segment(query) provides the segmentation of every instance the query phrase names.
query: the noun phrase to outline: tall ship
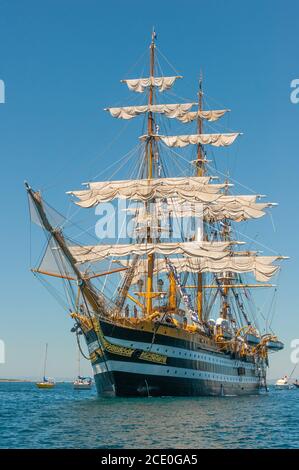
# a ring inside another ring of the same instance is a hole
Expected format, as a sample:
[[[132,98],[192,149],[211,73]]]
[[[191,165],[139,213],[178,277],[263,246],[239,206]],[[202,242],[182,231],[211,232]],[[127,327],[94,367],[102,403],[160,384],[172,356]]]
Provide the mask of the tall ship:
[[[239,136],[239,132],[210,132],[211,127],[230,110],[206,108],[202,75],[199,81],[198,95],[193,102],[173,103],[173,88],[180,75],[164,76],[161,71],[154,31],[149,49],[149,77],[122,80],[135,97],[142,97],[142,104],[105,109],[115,119],[142,120],[143,127],[136,148],[119,161],[117,169],[122,178],[117,179],[110,176],[118,173],[111,169],[109,180],[84,182],[84,189],[68,191],[69,196],[81,214],[90,211],[100,214],[106,212],[106,226],[114,222],[116,204],[127,230],[125,234],[118,232],[116,239],[108,243],[108,236],[101,238],[99,226],[93,239],[94,243],[86,242],[85,231],[76,225],[77,235],[72,237],[67,234],[68,221],[46,203],[41,193],[25,183],[32,221],[42,227],[46,236],[46,244],[39,262],[31,268],[36,277],[62,283],[77,340],[85,338],[99,396],[217,396],[255,394],[267,387],[266,376],[269,353],[283,349],[283,344],[266,322],[261,326],[261,320],[266,317],[265,312],[256,313],[255,300],[258,290],[276,287],[270,281],[280,270],[281,255],[262,255],[244,242],[239,228],[242,222],[260,218],[275,204],[260,199],[264,196],[255,194],[235,195],[230,178],[219,176],[209,157],[215,147],[223,148],[232,145]],[[174,136],[169,131],[172,123],[185,128]],[[135,160],[129,159],[135,151]]]

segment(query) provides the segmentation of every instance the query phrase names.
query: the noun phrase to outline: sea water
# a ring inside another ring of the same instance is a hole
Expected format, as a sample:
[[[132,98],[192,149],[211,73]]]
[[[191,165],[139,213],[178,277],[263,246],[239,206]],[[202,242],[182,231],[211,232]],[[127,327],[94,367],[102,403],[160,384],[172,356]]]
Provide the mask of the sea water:
[[[58,383],[53,390],[40,390],[32,383],[0,383],[0,448],[175,448],[299,448],[299,389],[287,390],[276,390],[271,386],[269,392],[254,396],[240,397],[217,397],[177,398],[172,397],[150,398],[115,398],[103,399],[97,397],[95,388],[89,391],[74,390],[71,383]]]

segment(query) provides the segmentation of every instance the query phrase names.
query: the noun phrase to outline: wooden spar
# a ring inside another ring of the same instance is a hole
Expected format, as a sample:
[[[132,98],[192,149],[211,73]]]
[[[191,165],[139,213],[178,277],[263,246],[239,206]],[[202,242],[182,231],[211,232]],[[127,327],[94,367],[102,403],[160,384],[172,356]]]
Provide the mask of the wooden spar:
[[[137,299],[128,293],[127,292],[127,297],[136,304],[142,309],[143,312],[144,309],[144,305]]]
[[[127,271],[129,269],[126,267],[121,267],[123,268],[118,268],[113,270],[107,271],[100,273],[99,273],[89,276],[84,277],[84,278],[89,280],[100,277],[112,274],[123,271]]]
[[[200,271],[197,276],[197,303],[198,319],[201,321],[203,317],[203,276]],[[198,144],[197,150],[197,154],[196,171],[197,176],[204,176],[205,172],[204,161],[204,156],[202,150],[202,145]],[[198,100],[199,98],[198,107],[199,111],[203,110],[202,109],[202,95],[203,97],[202,88],[202,74],[199,81],[199,89]],[[198,130],[198,134],[201,134],[203,131],[203,125],[202,120],[200,116],[198,116],[197,123]]]
[[[99,297],[88,280],[85,279],[83,275],[77,267],[75,258],[72,255],[66,243],[63,235],[60,229],[53,227],[49,221],[43,206],[40,193],[32,190],[28,183],[24,183],[28,194],[31,199],[40,218],[44,228],[53,238],[70,264],[79,282],[79,286],[86,299],[93,309],[93,310],[103,314],[107,314],[104,303]]]
[[[147,175],[148,179],[152,179],[153,175],[153,141],[152,137],[153,133],[153,117],[152,112],[148,112],[148,137],[147,150],[148,162]],[[151,315],[152,311],[152,298],[150,294],[153,289],[153,281],[154,259],[154,254],[150,254],[148,257],[147,287],[148,296],[146,298],[146,311],[147,315]],[[152,39],[150,47],[150,77],[154,76],[155,45],[155,32],[153,31],[152,35]],[[153,104],[153,85],[151,84],[149,88],[149,93],[148,104],[151,105]],[[148,227],[147,238],[148,243],[151,243],[151,238],[150,227]]]
[[[36,273],[42,274],[45,275],[52,277],[54,277],[69,280],[77,280],[76,278],[60,274],[53,273],[45,271],[44,271],[37,269],[31,269],[31,272]]]
[[[37,269],[31,269],[32,273],[37,273],[49,276],[51,277],[55,277],[68,280],[72,280],[76,281],[78,279],[73,277],[65,275],[53,273],[52,272],[44,271]],[[104,276],[123,271],[125,271],[129,268],[126,267],[122,267],[124,268],[120,268],[113,270],[107,271],[100,273],[95,274],[90,276],[86,276],[82,274],[82,277],[86,280],[90,280],[95,278]]]

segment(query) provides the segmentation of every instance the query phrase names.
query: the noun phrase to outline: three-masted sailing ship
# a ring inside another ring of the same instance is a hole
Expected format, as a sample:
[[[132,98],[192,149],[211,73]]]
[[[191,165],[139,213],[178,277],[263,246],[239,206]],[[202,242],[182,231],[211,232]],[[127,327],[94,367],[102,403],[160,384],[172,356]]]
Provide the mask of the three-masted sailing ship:
[[[261,201],[258,195],[234,195],[228,178],[222,183],[215,181],[208,158],[210,146],[219,147],[230,146],[239,136],[239,132],[219,133],[206,133],[203,127],[218,120],[230,110],[225,109],[205,110],[201,77],[198,98],[194,102],[178,104],[158,104],[158,97],[171,88],[181,76],[157,76],[156,51],[156,37],[154,32],[149,50],[150,56],[149,77],[123,80],[131,91],[144,94],[147,98],[146,104],[105,109],[115,118],[129,120],[141,115],[145,118],[146,126],[138,147],[140,157],[134,178],[109,181],[92,181],[82,190],[70,192],[76,203],[83,210],[116,200],[123,200],[129,203],[126,214],[133,216],[132,232],[127,243],[97,243],[93,245],[79,244],[68,238],[64,230],[65,224],[54,223],[40,192],[34,190],[26,183],[32,217],[43,227],[47,237],[47,245],[42,260],[32,271],[39,276],[59,277],[67,286],[71,315],[75,323],[73,331],[85,337],[98,393],[103,396],[159,396],[236,395],[256,393],[265,386],[269,352],[283,349],[283,344],[272,331],[259,328],[256,319],[251,314],[251,289],[274,286],[268,282],[280,269],[278,262],[283,256],[261,256],[258,251],[248,250],[235,234],[234,227],[241,222],[262,217],[273,204]],[[193,160],[185,165],[183,176],[168,175],[164,153],[176,160],[185,147],[194,149]],[[194,132],[175,135],[167,134],[167,119],[177,121],[186,127],[195,126]],[[186,218],[195,229],[187,234],[182,229],[174,235],[174,225]],[[56,269],[47,268],[44,261],[50,257],[55,260]],[[115,286],[113,295],[107,293],[108,282]]]

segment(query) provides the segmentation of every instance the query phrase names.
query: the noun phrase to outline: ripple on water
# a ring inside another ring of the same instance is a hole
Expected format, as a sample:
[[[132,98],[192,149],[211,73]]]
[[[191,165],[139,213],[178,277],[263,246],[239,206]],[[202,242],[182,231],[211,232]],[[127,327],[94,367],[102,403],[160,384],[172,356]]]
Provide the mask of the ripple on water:
[[[0,413],[1,425],[0,448],[7,448],[174,448],[299,448],[299,390],[279,391],[271,389],[270,393],[258,396],[242,397],[155,398],[107,399],[97,398],[95,391],[74,391],[71,384],[57,384],[55,390],[42,391],[37,389],[33,383],[15,384],[0,383]]]

